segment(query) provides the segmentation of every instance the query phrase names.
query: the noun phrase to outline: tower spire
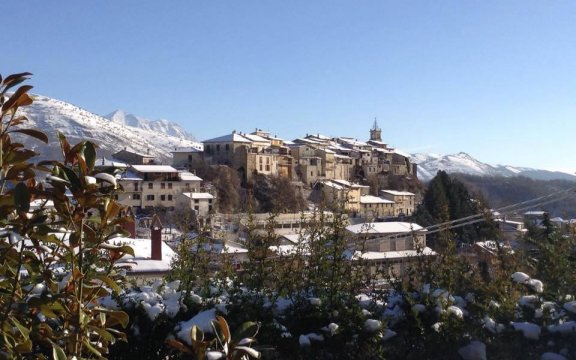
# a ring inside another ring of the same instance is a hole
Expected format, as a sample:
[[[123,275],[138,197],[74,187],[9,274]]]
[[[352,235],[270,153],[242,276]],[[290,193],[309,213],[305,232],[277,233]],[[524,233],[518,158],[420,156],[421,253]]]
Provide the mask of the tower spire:
[[[377,119],[375,116],[373,126],[370,130],[370,140],[374,141],[378,141],[380,142],[382,141],[381,136],[381,130],[378,125],[377,120]]]

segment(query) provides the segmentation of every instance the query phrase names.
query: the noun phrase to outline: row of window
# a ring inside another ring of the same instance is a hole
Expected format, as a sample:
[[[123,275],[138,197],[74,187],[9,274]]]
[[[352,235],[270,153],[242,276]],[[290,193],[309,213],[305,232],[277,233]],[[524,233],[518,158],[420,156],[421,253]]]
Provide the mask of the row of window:
[[[171,201],[173,200],[173,196],[171,195],[160,195],[160,200],[163,201],[167,201],[165,200]],[[154,201],[155,199],[155,195],[146,195],[146,200],[149,201]],[[138,195],[138,199],[141,197],[137,194],[135,194],[133,198],[136,199],[136,195]]]
[[[211,150],[211,145],[205,145],[205,148],[206,152],[210,152]],[[216,144],[215,147],[215,148],[218,153],[221,149],[221,148],[220,144]],[[230,149],[230,144],[225,144],[225,151],[229,151]]]

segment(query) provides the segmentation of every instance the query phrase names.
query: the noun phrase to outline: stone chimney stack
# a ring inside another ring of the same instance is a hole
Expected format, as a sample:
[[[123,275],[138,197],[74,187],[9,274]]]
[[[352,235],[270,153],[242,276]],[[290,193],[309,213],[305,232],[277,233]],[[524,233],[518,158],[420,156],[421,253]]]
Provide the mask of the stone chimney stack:
[[[155,214],[152,220],[150,228],[151,232],[151,260],[162,260],[162,225],[158,216]]]
[[[136,236],[136,226],[135,217],[131,209],[131,207],[128,207],[126,212],[124,216],[129,219],[122,224],[122,228],[130,234],[129,237],[131,238],[135,238]]]

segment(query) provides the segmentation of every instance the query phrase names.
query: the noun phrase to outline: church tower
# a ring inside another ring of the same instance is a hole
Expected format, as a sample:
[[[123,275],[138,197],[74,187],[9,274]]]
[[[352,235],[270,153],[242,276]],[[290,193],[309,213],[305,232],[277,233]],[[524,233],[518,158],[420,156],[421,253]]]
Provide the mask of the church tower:
[[[376,118],[375,118],[373,126],[370,130],[370,140],[375,141],[382,142],[381,135],[381,130],[378,125]]]

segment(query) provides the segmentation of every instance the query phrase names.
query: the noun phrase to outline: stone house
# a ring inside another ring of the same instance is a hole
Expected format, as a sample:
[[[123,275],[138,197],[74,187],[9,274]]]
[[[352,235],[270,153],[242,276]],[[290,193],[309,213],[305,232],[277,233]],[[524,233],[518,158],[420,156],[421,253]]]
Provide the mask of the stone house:
[[[381,190],[380,193],[381,197],[387,200],[393,201],[395,203],[394,210],[394,216],[410,216],[414,213],[416,205],[415,204],[415,194],[410,192],[403,191],[387,190]]]
[[[381,276],[383,271],[394,277],[402,278],[406,276],[408,268],[421,256],[434,256],[435,252],[426,246],[426,230],[417,224],[401,222],[373,222],[346,226],[349,241],[349,259],[354,260],[363,260],[370,269],[372,274],[376,277]]]
[[[165,165],[131,165],[119,180],[119,184],[123,187],[124,192],[118,195],[118,201],[123,205],[132,207],[133,210],[150,209],[156,206],[162,206],[172,210],[176,205],[178,196],[184,192],[199,192],[202,179],[189,172],[179,171],[171,166]]]
[[[112,155],[113,158],[122,162],[133,165],[143,165],[154,164],[155,160],[155,157],[149,154],[142,154],[124,149],[120,151],[113,154]]]

